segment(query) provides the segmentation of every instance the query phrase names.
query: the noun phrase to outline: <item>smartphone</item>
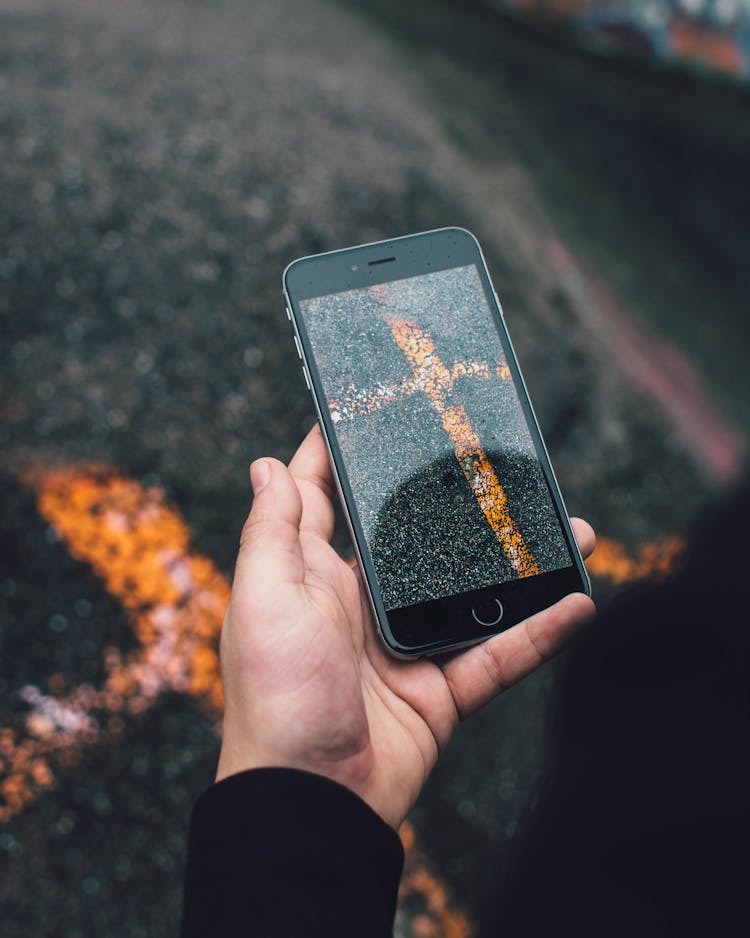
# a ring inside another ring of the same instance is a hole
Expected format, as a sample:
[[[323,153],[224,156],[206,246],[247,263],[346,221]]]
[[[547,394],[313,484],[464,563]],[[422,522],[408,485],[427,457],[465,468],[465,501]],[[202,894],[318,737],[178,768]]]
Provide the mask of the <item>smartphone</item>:
[[[297,259],[284,270],[283,289],[305,380],[311,391],[342,504],[379,633],[390,652],[408,658],[442,652],[481,641],[517,623],[575,590],[590,594],[590,586],[478,241],[465,229],[447,228]]]

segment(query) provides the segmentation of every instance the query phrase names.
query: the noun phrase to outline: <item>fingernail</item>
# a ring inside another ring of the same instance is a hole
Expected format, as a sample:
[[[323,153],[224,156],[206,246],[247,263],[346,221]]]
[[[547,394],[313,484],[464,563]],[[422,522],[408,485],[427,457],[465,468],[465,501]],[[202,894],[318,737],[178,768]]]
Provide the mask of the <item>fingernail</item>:
[[[266,459],[256,460],[251,466],[250,469],[251,482],[253,494],[256,495],[267,485],[270,480],[270,467]]]

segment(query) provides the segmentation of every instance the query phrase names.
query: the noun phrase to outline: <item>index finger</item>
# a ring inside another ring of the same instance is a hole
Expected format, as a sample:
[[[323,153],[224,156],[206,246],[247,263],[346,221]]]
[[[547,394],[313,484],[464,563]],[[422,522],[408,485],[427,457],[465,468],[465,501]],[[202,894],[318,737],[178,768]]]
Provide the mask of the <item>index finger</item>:
[[[325,443],[319,426],[317,422],[300,445],[288,466],[296,482],[303,501],[303,512],[300,527],[300,532],[311,532],[330,542],[334,526],[334,514],[332,500],[334,492],[333,476]]]
[[[596,540],[595,532],[589,523],[582,519],[575,517],[571,517],[570,521],[579,549],[584,560],[588,558],[594,551]]]

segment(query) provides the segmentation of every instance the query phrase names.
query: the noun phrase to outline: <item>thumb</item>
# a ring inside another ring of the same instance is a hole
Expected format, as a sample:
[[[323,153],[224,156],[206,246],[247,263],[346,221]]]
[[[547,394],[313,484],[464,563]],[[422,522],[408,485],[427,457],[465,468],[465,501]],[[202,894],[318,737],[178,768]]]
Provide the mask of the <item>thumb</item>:
[[[250,513],[243,527],[232,592],[232,604],[235,608],[250,603],[255,611],[276,609],[289,597],[288,588],[300,588],[304,580],[304,563],[299,534],[299,529],[302,513],[302,500],[295,481],[286,466],[277,459],[264,458],[253,462],[250,473],[254,496]]]

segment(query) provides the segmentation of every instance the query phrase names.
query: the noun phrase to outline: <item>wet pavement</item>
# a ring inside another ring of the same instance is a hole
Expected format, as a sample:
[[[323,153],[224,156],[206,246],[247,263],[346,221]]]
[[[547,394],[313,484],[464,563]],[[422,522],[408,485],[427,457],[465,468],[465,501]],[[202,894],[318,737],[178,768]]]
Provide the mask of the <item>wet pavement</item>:
[[[740,237],[746,206],[747,134],[737,117],[747,100],[741,91],[657,70],[645,73],[572,51],[467,4],[374,2],[362,16],[354,4],[309,0],[197,3],[14,0],[0,10],[0,307],[3,320],[1,461],[3,479],[0,647],[0,747],[6,812],[0,842],[6,860],[0,890],[4,934],[160,936],[176,931],[189,803],[211,779],[217,752],[216,703],[205,683],[213,672],[214,602],[223,595],[248,502],[247,462],[262,454],[288,458],[314,417],[279,296],[282,267],[299,255],[445,225],[465,225],[481,240],[567,504],[633,558],[644,544],[669,538],[740,464],[748,413],[748,279]],[[515,689],[462,729],[413,813],[417,841],[430,866],[471,918],[501,864],[535,789],[554,666]],[[170,645],[186,672],[171,673],[152,634],[184,635],[186,606],[206,622],[199,645]],[[146,546],[166,544],[173,597],[160,603]],[[116,519],[115,568],[96,553],[101,519]],[[604,601],[614,588],[604,567],[594,586]],[[401,934],[415,934],[411,911],[400,919]]]

